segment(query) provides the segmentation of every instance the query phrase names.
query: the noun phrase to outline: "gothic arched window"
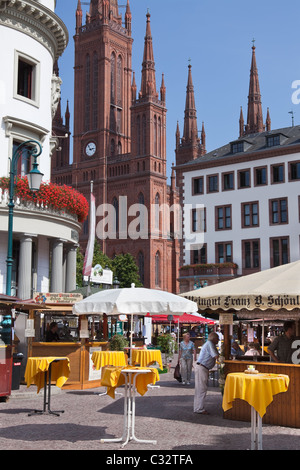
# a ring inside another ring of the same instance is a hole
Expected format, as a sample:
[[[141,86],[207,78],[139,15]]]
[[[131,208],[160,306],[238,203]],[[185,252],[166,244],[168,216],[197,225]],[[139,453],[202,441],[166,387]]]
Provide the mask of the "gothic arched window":
[[[117,234],[119,230],[119,204],[117,198],[115,197],[112,202],[112,204],[114,208],[114,214],[113,227],[113,231]]]
[[[111,103],[115,103],[115,55],[113,52],[111,55]]]
[[[97,129],[98,125],[98,57],[96,51],[93,56],[93,99],[92,103],[93,107],[93,129]]]
[[[86,57],[85,72],[85,117],[84,115],[85,123],[85,129],[86,131],[90,130],[90,85],[90,57],[88,53]]]
[[[155,257],[155,284],[156,286],[160,286],[160,255],[159,251],[157,251]]]
[[[155,197],[155,229],[158,230],[159,230],[160,222],[159,224],[160,201],[160,197],[158,192]]]

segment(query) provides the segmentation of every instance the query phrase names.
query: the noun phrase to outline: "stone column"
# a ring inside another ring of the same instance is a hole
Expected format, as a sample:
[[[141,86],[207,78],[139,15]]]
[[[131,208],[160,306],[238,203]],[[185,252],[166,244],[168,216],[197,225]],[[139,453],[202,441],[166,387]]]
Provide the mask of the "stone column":
[[[65,292],[70,292],[76,289],[76,255],[77,245],[69,245],[68,247],[67,245],[66,262],[66,283]]]
[[[51,281],[50,288],[51,292],[55,292],[58,293],[63,292],[63,241],[59,239],[55,239],[52,243],[52,254],[51,277]]]
[[[31,289],[32,287],[32,235],[24,234],[20,240],[19,266],[18,279],[18,289],[17,296],[22,299],[30,299],[32,295]]]

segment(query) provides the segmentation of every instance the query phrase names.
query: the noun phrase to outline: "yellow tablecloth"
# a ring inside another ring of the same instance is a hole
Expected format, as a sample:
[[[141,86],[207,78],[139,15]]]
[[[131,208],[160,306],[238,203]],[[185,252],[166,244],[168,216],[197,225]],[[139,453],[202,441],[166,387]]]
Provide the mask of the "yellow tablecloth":
[[[122,351],[94,351],[91,358],[93,363],[94,363],[96,370],[98,370],[103,367],[108,365],[117,366],[126,366],[127,364],[126,358],[124,352]]]
[[[115,389],[125,384],[125,377],[121,372],[126,369],[130,369],[141,370],[149,369],[150,373],[138,375],[136,379],[136,389],[140,395],[144,395],[147,391],[147,384],[155,384],[159,379],[159,375],[157,369],[153,368],[139,367],[127,366],[129,367],[116,367],[108,366],[104,368],[102,380],[101,379],[102,386],[107,386],[107,394],[113,398],[115,398]]]
[[[235,373],[228,374],[226,379],[222,404],[224,411],[226,411],[233,407],[233,401],[237,398],[247,401],[250,405],[254,407],[261,417],[263,417],[269,404],[273,401],[273,396],[279,393],[287,391],[289,384],[289,378],[287,375],[279,374],[271,374],[265,373],[257,374]]]
[[[37,386],[37,394],[44,386],[44,381],[45,377],[44,373],[48,371],[51,363],[53,362],[51,372],[51,381],[55,381],[57,386],[61,388],[68,379],[70,371],[70,362],[68,357],[31,357],[27,359],[27,363],[25,373],[25,380],[28,387],[33,384]],[[52,361],[59,359],[58,363]]]
[[[163,369],[162,359],[160,350],[147,350],[143,349],[139,350],[132,349],[131,351],[132,355],[132,363],[133,365],[138,364],[142,367],[147,367],[147,366],[156,362],[158,363],[160,368]]]

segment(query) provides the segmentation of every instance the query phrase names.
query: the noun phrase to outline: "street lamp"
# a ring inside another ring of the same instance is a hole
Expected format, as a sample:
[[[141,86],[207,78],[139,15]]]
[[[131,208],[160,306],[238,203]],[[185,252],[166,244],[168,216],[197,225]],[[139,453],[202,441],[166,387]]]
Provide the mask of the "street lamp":
[[[13,224],[14,196],[15,180],[17,168],[17,163],[22,153],[23,147],[33,144],[35,146],[27,148],[28,155],[34,157],[33,167],[28,175],[28,181],[30,190],[34,192],[39,190],[43,175],[38,169],[37,157],[42,153],[42,148],[40,143],[32,139],[30,139],[20,144],[13,153],[12,159],[10,159],[9,195],[9,201],[8,206],[9,210],[8,219],[8,244],[6,264],[7,265],[6,282],[6,295],[11,295],[12,268],[13,264]]]

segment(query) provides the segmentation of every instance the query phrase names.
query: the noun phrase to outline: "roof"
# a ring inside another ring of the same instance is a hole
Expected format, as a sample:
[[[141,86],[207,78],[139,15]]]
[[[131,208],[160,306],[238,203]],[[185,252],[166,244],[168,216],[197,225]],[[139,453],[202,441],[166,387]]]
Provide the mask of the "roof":
[[[284,128],[243,136],[233,141],[229,142],[225,145],[198,157],[198,158],[177,166],[177,168],[184,168],[192,165],[213,164],[215,167],[218,163],[222,164],[222,160],[236,158],[237,162],[241,156],[244,160],[245,156],[250,156],[256,153],[267,152],[273,153],[279,149],[292,150],[296,146],[300,146],[300,125],[296,126]],[[276,145],[269,147],[267,145],[267,137],[275,136],[280,135],[280,145]],[[245,141],[244,150],[234,153],[232,151],[232,143],[241,143]]]

